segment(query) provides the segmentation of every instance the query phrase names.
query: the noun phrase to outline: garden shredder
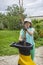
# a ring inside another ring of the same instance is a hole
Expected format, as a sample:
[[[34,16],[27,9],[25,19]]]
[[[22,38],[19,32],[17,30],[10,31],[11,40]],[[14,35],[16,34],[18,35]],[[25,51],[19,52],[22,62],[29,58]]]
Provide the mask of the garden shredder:
[[[14,47],[15,47],[19,49],[19,56],[18,65],[36,65],[34,61],[32,61],[30,53],[30,51],[33,47],[33,45],[29,43],[25,42],[25,46],[24,44],[24,41],[20,42],[22,41],[15,43],[13,43],[9,46]]]
[[[26,29],[23,25],[24,35],[23,40],[16,43],[17,42],[14,42],[9,46],[14,47],[15,47],[19,49],[19,56],[18,65],[37,65],[35,63],[31,58],[30,50],[34,49],[33,48],[33,45],[30,43],[26,42]]]

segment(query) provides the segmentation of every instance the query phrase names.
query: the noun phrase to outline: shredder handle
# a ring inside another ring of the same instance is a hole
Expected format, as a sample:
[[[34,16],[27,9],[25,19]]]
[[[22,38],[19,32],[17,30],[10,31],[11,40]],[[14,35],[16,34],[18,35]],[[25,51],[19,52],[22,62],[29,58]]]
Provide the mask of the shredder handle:
[[[14,44],[16,44],[16,42],[12,42],[10,45],[10,47],[14,47],[13,43]]]

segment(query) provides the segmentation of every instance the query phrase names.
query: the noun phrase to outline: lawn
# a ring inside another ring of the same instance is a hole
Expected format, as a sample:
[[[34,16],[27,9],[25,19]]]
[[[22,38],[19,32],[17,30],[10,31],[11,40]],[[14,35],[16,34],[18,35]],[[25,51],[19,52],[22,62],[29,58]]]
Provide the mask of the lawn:
[[[18,52],[19,51],[15,48],[11,48],[10,45],[12,42],[18,41],[19,33],[19,31],[9,31],[5,30],[7,31],[0,31],[0,55],[8,55],[17,54]]]
[[[8,55],[12,55],[17,54],[19,53],[17,48],[11,48],[10,45],[12,42],[17,42],[18,40],[19,35],[19,31],[15,31],[17,30],[13,31],[4,30],[0,31],[0,56]],[[36,47],[38,47],[42,45],[43,45],[43,38],[40,38],[34,42],[36,42]]]

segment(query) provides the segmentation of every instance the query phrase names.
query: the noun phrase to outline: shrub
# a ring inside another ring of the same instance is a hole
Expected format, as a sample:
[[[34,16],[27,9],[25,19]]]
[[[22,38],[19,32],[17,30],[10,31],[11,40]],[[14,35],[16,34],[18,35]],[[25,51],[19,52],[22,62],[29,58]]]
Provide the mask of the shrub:
[[[3,23],[0,23],[0,30],[3,30],[4,28],[4,27]]]
[[[43,30],[41,30],[39,31],[40,37],[42,37],[43,39]]]
[[[33,24],[33,25],[35,28],[38,34],[35,34],[35,39],[38,37],[43,37],[43,20],[32,20]]]

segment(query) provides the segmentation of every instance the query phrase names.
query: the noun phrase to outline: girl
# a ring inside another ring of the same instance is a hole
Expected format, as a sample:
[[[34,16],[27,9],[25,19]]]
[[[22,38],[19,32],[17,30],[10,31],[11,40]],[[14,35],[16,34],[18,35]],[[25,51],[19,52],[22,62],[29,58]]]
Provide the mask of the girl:
[[[23,41],[25,34],[26,34],[26,42],[33,44],[33,49],[30,51],[32,60],[34,60],[34,52],[35,52],[35,43],[34,43],[34,38],[33,37],[34,32],[35,31],[34,28],[32,27],[32,22],[31,19],[27,18],[24,20],[24,28],[25,28],[25,32],[24,29],[21,29],[21,31],[20,31],[19,41]],[[26,33],[25,33],[26,32]]]

